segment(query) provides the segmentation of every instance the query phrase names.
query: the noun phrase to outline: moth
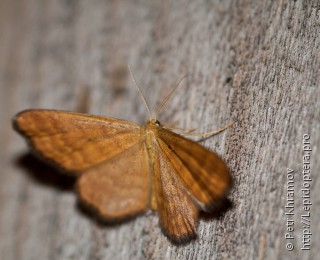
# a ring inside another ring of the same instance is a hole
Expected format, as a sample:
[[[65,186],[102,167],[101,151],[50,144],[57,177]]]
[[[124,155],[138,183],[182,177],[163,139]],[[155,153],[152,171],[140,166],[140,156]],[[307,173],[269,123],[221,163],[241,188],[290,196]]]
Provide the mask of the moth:
[[[122,220],[133,217],[150,209],[158,213],[161,227],[168,238],[177,243],[184,242],[196,237],[196,230],[198,221],[199,211],[210,212],[219,201],[226,196],[231,184],[232,178],[224,161],[215,153],[180,134],[173,132],[174,129],[162,125],[157,118],[160,111],[179,84],[181,80],[163,101],[158,108],[154,117],[140,89],[132,75],[135,85],[138,89],[149,112],[149,120],[142,126],[123,120],[58,110],[32,109],[23,111],[14,116],[13,123],[14,129],[24,136],[33,149],[42,157],[77,177],[77,190],[80,200],[93,209],[105,220],[109,222]],[[192,135],[212,135],[225,130],[228,126],[213,132]]]

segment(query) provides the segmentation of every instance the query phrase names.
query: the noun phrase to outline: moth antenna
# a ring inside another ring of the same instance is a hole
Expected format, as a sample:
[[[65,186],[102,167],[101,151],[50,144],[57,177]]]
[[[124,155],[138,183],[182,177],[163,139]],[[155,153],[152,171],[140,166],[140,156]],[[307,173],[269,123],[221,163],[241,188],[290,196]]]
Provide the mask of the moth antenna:
[[[177,89],[181,82],[186,76],[185,74],[184,76],[182,76],[176,84],[175,86],[165,98],[158,107],[155,114],[155,120],[157,120],[158,115],[160,111],[167,102],[168,100],[172,95],[176,89]]]
[[[149,119],[151,122],[152,118],[152,114],[149,106],[141,90],[141,89],[137,83],[134,77],[129,64],[128,63],[128,68],[131,76],[134,83],[134,84],[138,90],[142,98],[147,109],[149,113]]]

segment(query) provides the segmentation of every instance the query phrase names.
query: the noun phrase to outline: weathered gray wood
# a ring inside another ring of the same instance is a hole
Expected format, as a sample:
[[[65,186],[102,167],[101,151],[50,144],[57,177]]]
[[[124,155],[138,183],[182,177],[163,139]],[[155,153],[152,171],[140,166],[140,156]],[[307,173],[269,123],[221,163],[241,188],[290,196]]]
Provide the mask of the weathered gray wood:
[[[319,24],[320,8],[319,1],[255,1],[251,0],[231,1],[78,1],[2,0],[0,4],[0,147],[0,259],[259,259],[315,259],[320,249],[319,198],[316,192],[320,187],[319,177],[320,163],[316,158],[320,143],[319,133],[320,103],[320,47]],[[198,228],[199,238],[188,245],[179,247],[172,245],[160,232],[157,215],[146,214],[124,224],[108,227],[99,225],[79,208],[69,179],[54,172],[26,154],[27,150],[25,143],[11,128],[11,118],[17,111],[28,108],[51,108],[84,111],[141,122],[147,118],[146,110],[126,71],[127,62],[131,65],[137,79],[141,84],[149,103],[154,107],[183,73],[189,75],[160,116],[163,121],[179,121],[180,126],[199,127],[199,132],[217,128],[234,121],[234,126],[225,132],[208,140],[204,144],[220,153],[227,161],[235,180],[230,197],[233,206],[219,219],[202,220]],[[312,239],[311,251],[301,251],[302,225],[299,218],[302,213],[302,143],[304,133],[311,136],[311,188],[311,225]],[[290,253],[285,249],[287,180],[287,167],[295,170],[294,250]]]

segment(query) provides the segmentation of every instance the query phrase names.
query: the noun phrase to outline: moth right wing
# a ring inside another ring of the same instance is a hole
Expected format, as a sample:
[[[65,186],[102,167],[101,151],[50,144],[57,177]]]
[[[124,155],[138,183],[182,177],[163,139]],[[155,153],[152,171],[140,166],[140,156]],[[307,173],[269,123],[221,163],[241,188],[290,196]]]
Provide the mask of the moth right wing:
[[[116,155],[132,146],[138,142],[140,134],[140,126],[130,122],[122,120],[88,115],[84,114],[55,110],[46,110],[41,109],[37,110],[26,110],[17,114],[13,122],[14,128],[26,138],[34,149],[43,157],[56,164],[66,170],[75,172],[83,170],[100,163]]]
[[[205,211],[210,211],[226,194],[230,189],[232,181],[231,176],[225,163],[218,155],[195,142],[175,133],[164,129],[159,129],[159,148],[167,155],[168,161],[172,166],[182,182],[185,188],[193,198],[200,208]]]
[[[169,238],[178,243],[190,240],[196,236],[196,230],[199,208],[209,212],[212,206],[225,196],[231,185],[231,177],[225,164],[219,156],[196,143],[170,131],[160,129],[155,155],[153,161],[154,167],[154,183],[152,196],[156,202],[152,208],[158,211],[160,218],[161,225]]]

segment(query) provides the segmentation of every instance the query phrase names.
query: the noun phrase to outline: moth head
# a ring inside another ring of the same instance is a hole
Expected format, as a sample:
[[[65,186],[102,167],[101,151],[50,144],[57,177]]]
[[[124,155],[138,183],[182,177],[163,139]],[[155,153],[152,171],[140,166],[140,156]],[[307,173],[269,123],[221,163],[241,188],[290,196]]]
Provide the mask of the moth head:
[[[156,119],[148,119],[150,120],[146,120],[146,124],[147,124],[159,127],[161,126],[160,122]]]

